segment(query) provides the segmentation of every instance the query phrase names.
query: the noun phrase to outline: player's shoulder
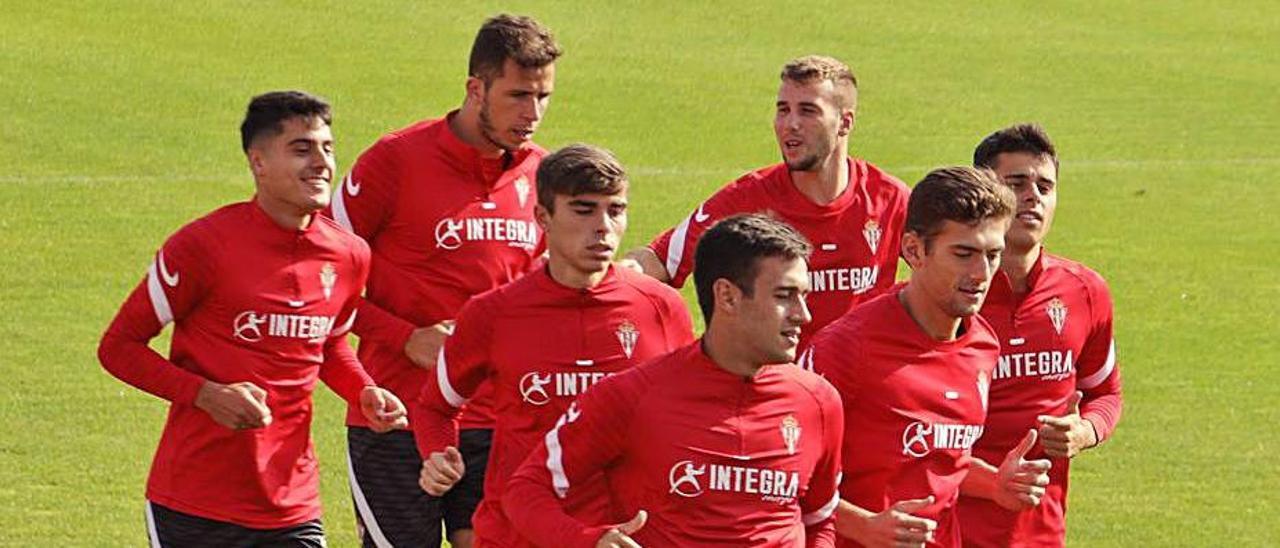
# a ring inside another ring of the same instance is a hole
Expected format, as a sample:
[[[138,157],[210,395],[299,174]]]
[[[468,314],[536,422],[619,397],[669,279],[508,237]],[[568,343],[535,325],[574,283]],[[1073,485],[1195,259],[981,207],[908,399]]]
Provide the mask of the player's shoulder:
[[[863,172],[868,182],[896,192],[905,193],[909,193],[909,188],[907,184],[887,171],[872,163],[862,158],[854,158],[853,161],[858,169]]]
[[[786,183],[786,165],[779,163],[750,171],[742,175],[720,188],[712,197],[724,199],[766,195],[775,186]]]
[[[1073,278],[1083,285],[1092,289],[1102,288],[1106,289],[1107,283],[1104,277],[1099,273],[1081,262],[1045,252],[1043,259],[1043,268],[1057,270]]]
[[[312,222],[317,223],[316,229],[323,232],[325,238],[339,246],[351,250],[353,256],[368,261],[371,253],[368,243],[362,238],[349,231],[335,220],[325,215],[314,215]]]
[[[614,266],[618,282],[653,301],[668,304],[675,302],[683,302],[679,292],[670,286],[649,276],[624,267]]]
[[[201,239],[214,239],[219,238],[228,233],[238,234],[250,220],[253,213],[252,208],[256,206],[250,201],[246,201],[228,204],[218,208],[188,223],[175,232],[174,236],[179,237]]]
[[[832,334],[827,336],[841,336],[851,338],[864,338],[882,330],[895,328],[888,325],[887,319],[895,317],[897,312],[896,308],[903,306],[898,300],[898,295],[901,285],[893,289],[860,304],[844,314],[818,334],[823,336],[829,329]]]
[[[839,393],[831,383],[821,375],[794,364],[781,364],[768,366],[776,374],[780,376],[797,389],[797,393],[802,394],[813,402],[818,407],[824,409],[833,407],[838,408],[840,403]]]
[[[383,134],[364,154],[392,154],[419,147],[422,143],[436,140],[441,129],[446,127],[445,118],[433,118],[419,121],[404,127],[393,130]]]

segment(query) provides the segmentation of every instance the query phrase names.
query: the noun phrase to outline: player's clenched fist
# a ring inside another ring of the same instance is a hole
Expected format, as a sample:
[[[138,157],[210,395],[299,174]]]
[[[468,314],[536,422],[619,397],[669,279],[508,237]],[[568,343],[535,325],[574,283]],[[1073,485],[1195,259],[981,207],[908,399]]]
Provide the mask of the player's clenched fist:
[[[423,462],[419,483],[423,490],[433,496],[441,496],[460,480],[466,470],[462,456],[454,446],[446,447],[444,451],[431,453]]]
[[[1040,425],[1038,432],[1043,449],[1048,456],[1058,458],[1072,458],[1084,450],[1097,444],[1096,431],[1091,423],[1081,417],[1079,405],[1083,394],[1077,390],[1069,400],[1066,414],[1061,417],[1043,415],[1037,418]]]
[[[272,420],[270,408],[266,405],[267,392],[249,381],[230,384],[222,384],[206,380],[199,390],[194,405],[209,414],[214,421],[228,428],[238,430],[264,427],[270,424]]]
[[[1024,457],[1034,445],[1037,439],[1037,430],[1029,430],[1020,444],[1008,453],[997,472],[998,484],[995,501],[1009,510],[1020,510],[1037,506],[1045,492],[1045,486],[1049,484],[1048,472],[1052,464],[1048,459],[1026,460]]]
[[[408,426],[407,413],[403,403],[391,392],[377,386],[365,386],[360,395],[360,402],[362,413],[368,422],[371,429],[379,433],[384,433],[394,429],[403,429]]]
[[[632,519],[627,522],[617,525],[608,530],[596,543],[596,548],[637,548],[641,546],[629,536],[641,529],[644,525],[647,519],[647,514],[644,510],[640,510]]]
[[[411,334],[404,347],[404,353],[414,365],[428,370],[435,365],[437,358],[444,341],[453,331],[454,321],[447,320],[430,326],[417,328]]]

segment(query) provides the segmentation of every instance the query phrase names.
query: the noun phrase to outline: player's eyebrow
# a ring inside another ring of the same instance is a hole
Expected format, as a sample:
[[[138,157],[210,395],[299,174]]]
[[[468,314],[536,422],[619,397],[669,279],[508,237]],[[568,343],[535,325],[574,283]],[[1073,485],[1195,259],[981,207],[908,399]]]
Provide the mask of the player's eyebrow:
[[[595,207],[600,204],[598,202],[579,198],[580,199],[572,199],[568,202],[570,206],[583,207]]]

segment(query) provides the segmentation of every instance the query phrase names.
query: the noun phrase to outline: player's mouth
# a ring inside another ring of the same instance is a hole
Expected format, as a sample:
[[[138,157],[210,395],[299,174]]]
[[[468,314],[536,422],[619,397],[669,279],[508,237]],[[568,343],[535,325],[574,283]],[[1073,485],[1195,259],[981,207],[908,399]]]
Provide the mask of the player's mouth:
[[[797,326],[782,331],[781,334],[784,339],[793,347],[798,345],[801,333],[801,328]]]
[[[981,301],[988,289],[984,287],[962,287],[957,289],[957,292],[961,294],[965,299],[976,303]]]
[[[518,140],[522,142],[531,140],[532,137],[535,131],[533,128],[513,128],[511,132]]]
[[[601,258],[608,261],[613,255],[615,251],[615,247],[610,245],[600,243],[602,244],[594,244],[587,247],[588,251],[596,258]]]
[[[784,150],[791,151],[793,152],[799,150],[803,145],[803,141],[798,139],[787,139],[783,141],[783,146]]]
[[[318,176],[303,177],[302,182],[308,186],[319,189],[328,189],[331,183],[330,177],[323,175],[316,175]]]
[[[1016,214],[1017,219],[1026,223],[1040,223],[1044,220],[1042,214],[1034,210],[1024,210]]]

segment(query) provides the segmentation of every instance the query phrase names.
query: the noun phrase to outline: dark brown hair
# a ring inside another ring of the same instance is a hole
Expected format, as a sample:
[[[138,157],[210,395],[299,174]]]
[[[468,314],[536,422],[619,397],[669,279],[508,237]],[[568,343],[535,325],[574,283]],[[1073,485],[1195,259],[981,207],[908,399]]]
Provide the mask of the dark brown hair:
[[[243,151],[247,151],[255,140],[264,135],[279,135],[283,130],[282,122],[293,117],[318,118],[328,125],[332,122],[331,107],[324,99],[302,91],[291,90],[269,92],[253,97],[248,106],[245,117],[240,127]]]
[[[751,297],[759,268],[759,259],[767,257],[778,257],[786,259],[807,259],[813,247],[799,232],[784,222],[763,214],[740,214],[719,221],[704,233],[698,242],[695,253],[694,279],[699,306],[708,326],[713,315],[714,303],[713,284],[718,279],[726,279],[742,290],[745,296]]]
[[[924,241],[927,253],[932,238],[941,231],[945,221],[952,221],[973,226],[985,220],[1007,218],[1013,215],[1016,205],[1014,195],[1008,187],[1000,183],[994,172],[987,168],[963,166],[954,166],[936,169],[930,172],[913,188],[909,199],[905,230],[914,233]]]
[[[977,166],[995,169],[998,156],[1003,153],[1024,152],[1039,156],[1048,156],[1052,161],[1056,169],[1059,165],[1055,147],[1050,138],[1040,125],[1032,123],[1022,123],[1005,128],[995,132],[983,139],[975,149],[973,163]]]
[[[627,183],[627,174],[618,159],[609,150],[586,144],[570,144],[543,158],[537,170],[537,202],[550,212],[554,212],[555,195],[574,196],[584,194],[616,195],[623,191]]]
[[[500,14],[485,21],[475,37],[469,58],[469,75],[479,78],[488,84],[502,75],[505,59],[511,59],[521,68],[539,68],[552,64],[563,53],[549,29],[530,17]]]

